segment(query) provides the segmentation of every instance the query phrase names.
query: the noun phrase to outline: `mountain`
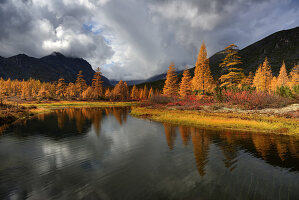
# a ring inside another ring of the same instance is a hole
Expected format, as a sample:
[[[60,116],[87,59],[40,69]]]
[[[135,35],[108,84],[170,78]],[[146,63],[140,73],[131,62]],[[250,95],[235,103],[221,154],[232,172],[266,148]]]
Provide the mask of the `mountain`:
[[[91,83],[94,72],[91,66],[85,59],[79,58],[67,57],[60,53],[55,52],[47,56],[40,58],[36,58],[21,54],[7,58],[0,57],[0,77],[5,79],[9,78],[13,79],[26,80],[32,78],[47,82],[57,81],[60,78],[64,78],[66,82],[75,82],[78,71],[82,69],[85,80],[89,85]],[[110,82],[107,78],[103,76],[102,78],[105,86],[111,86]]]
[[[292,29],[279,31],[268,36],[238,51],[242,61],[242,65],[241,66],[247,75],[250,71],[255,72],[260,64],[262,64],[266,57],[267,57],[274,75],[277,76],[283,61],[285,61],[288,72],[293,66],[299,63],[299,27],[297,27]],[[210,65],[212,74],[216,77],[220,75],[220,70],[219,65],[225,56],[225,51],[220,51],[210,57]]]
[[[241,58],[242,64],[240,67],[244,69],[244,73],[248,75],[249,72],[255,72],[260,64],[262,64],[266,57],[267,57],[274,75],[277,76],[283,61],[285,61],[288,72],[291,70],[294,65],[299,64],[299,27],[297,27],[292,29],[279,31],[268,36],[238,51]],[[209,58],[211,72],[216,80],[221,76],[221,69],[219,66],[226,54],[223,50],[216,53]],[[161,78],[147,83],[143,83],[137,86],[141,87],[145,84],[151,87],[161,89],[164,84],[165,74],[166,73],[154,76],[155,77],[159,77]],[[189,70],[193,77],[194,71],[194,67]],[[182,76],[180,72],[179,77]]]

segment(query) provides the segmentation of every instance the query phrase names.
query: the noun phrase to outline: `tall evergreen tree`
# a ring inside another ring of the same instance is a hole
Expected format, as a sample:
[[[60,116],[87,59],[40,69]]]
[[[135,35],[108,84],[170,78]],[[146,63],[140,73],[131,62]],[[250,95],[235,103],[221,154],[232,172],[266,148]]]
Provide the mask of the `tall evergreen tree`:
[[[177,84],[177,77],[174,66],[175,66],[174,63],[171,63],[168,70],[166,77],[166,79],[163,90],[163,94],[167,96],[173,96],[177,95],[178,91]]]
[[[210,71],[209,61],[207,57],[207,53],[205,43],[203,42],[199,51],[198,56],[196,63],[194,72],[194,76],[192,80],[192,89],[198,91],[203,91],[203,92],[211,90],[213,85],[213,78]]]
[[[86,81],[84,79],[83,72],[84,71],[80,70],[77,76],[76,83],[75,82],[76,88],[76,96],[79,97],[81,96],[83,92],[87,87]]]
[[[257,70],[253,81],[253,85],[255,86],[257,90],[262,91],[270,91],[271,87],[272,75],[271,67],[268,61],[267,57],[266,56],[265,60],[262,65],[259,66],[258,70]]]
[[[138,90],[134,84],[133,87],[131,91],[131,96],[130,94],[131,99],[137,100],[139,98],[138,94]]]
[[[220,78],[221,83],[221,87],[234,87],[238,85],[244,76],[244,73],[243,73],[241,68],[237,67],[241,64],[242,64],[240,56],[238,54],[238,47],[234,44],[232,44],[225,48],[226,56],[220,64],[220,66],[226,73],[227,74],[223,74]]]
[[[148,95],[148,99],[151,99],[154,95],[154,93],[152,87],[151,87]]]
[[[63,78],[60,78],[58,81],[56,93],[57,97],[62,98],[66,97],[65,96],[66,90],[65,92],[66,88],[66,85]]]
[[[283,60],[282,66],[281,66],[279,75],[277,79],[277,85],[278,87],[282,86],[286,86],[288,84],[289,80],[286,68],[284,61]]]
[[[181,80],[179,93],[181,97],[185,97],[191,94],[191,77],[188,69],[186,69],[185,71],[184,69],[182,80]]]
[[[290,82],[289,84],[292,89],[293,87],[299,85],[299,65],[295,65],[291,71],[290,74],[291,79],[290,77]]]
[[[102,74],[99,67],[98,67],[95,72],[92,80],[92,97],[97,99],[102,96],[103,92],[103,81],[100,79],[102,78],[101,74]]]

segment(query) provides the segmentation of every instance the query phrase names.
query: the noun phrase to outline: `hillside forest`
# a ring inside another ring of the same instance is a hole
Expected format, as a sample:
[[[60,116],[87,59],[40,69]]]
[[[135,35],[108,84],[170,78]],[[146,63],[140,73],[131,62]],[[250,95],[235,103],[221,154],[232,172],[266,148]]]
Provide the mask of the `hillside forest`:
[[[186,109],[196,109],[203,105],[209,105],[217,103],[224,103],[230,105],[237,105],[248,108],[273,107],[279,107],[291,103],[298,102],[299,98],[299,65],[294,65],[289,73],[286,69],[286,64],[282,62],[279,74],[277,77],[272,74],[271,67],[266,57],[255,72],[251,72],[247,75],[243,72],[242,59],[238,54],[238,47],[232,44],[225,48],[226,56],[219,65],[221,73],[220,78],[216,80],[211,73],[205,44],[203,42],[199,51],[195,66],[194,75],[192,78],[189,69],[185,69],[182,75],[177,75],[174,63],[170,64],[163,89],[154,89],[150,87],[150,83],[141,87],[136,85],[129,87],[126,82],[121,81],[114,87],[104,87],[100,68],[97,69],[93,77],[91,85],[87,84],[81,71],[79,71],[75,83],[67,82],[62,78],[54,82],[43,82],[34,79],[22,80],[0,79],[0,92],[1,104],[5,101],[12,101],[16,102],[27,101],[58,100],[80,100],[133,101],[142,101],[151,104],[163,104],[175,106],[182,106]]]

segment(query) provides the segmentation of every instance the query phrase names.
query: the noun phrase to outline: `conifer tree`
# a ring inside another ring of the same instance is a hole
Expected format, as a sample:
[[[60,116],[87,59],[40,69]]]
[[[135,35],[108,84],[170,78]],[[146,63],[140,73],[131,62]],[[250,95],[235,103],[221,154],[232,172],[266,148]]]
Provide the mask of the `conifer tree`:
[[[191,77],[188,69],[186,69],[185,71],[184,69],[182,80],[181,80],[179,93],[181,97],[185,97],[191,94]]]
[[[258,70],[257,70],[253,81],[253,85],[255,86],[257,90],[262,91],[270,91],[271,87],[272,75],[271,67],[268,61],[267,57],[266,56],[265,60],[262,65],[259,66]]]
[[[241,81],[241,85],[242,87],[247,86],[251,86],[253,83],[254,76],[252,72],[249,72],[249,75],[244,77]]]
[[[295,65],[291,71],[290,74],[291,79],[290,77],[290,82],[289,84],[292,89],[293,87],[299,85],[299,65]]]
[[[57,87],[56,94],[58,98],[64,98],[66,94],[65,95],[66,91],[65,92],[66,88],[66,85],[63,78],[60,78],[58,81]]]
[[[124,88],[123,95],[125,100],[130,98],[128,97],[130,96],[129,93],[129,88],[126,82],[124,82]]]
[[[286,86],[288,84],[289,80],[287,73],[286,67],[284,61],[283,62],[283,63],[280,69],[280,71],[279,75],[277,79],[277,85],[278,87],[282,86]]]
[[[106,98],[110,98],[110,89],[108,87],[105,92],[105,96]]]
[[[68,98],[72,98],[76,97],[76,85],[73,83],[69,83],[69,84],[66,89],[66,95]]]
[[[275,92],[278,86],[278,80],[274,75],[273,78],[272,77],[270,88],[272,92]]]
[[[142,99],[147,99],[148,97],[148,90],[146,85],[145,84],[143,90],[142,95]]]
[[[87,89],[85,89],[82,93],[82,98],[85,99],[85,100],[94,98],[94,89],[92,87],[88,86]]]
[[[141,99],[142,100],[144,96],[143,93],[143,89],[140,89],[139,99]]]
[[[199,51],[198,56],[196,63],[194,72],[194,76],[192,80],[192,89],[197,91],[201,91],[200,90],[204,92],[206,91],[210,91],[212,89],[214,81],[210,71],[209,61],[207,57],[207,53],[205,43],[203,42]]]
[[[237,67],[241,64],[242,64],[241,59],[238,54],[238,47],[234,44],[232,44],[225,48],[226,56],[220,64],[220,66],[226,73],[227,74],[223,74],[220,78],[221,83],[221,87],[234,87],[238,85],[244,76],[244,73],[243,73],[241,68]]]
[[[177,84],[177,77],[174,66],[174,63],[171,63],[168,70],[166,77],[166,79],[163,90],[163,94],[167,96],[173,96],[177,95],[178,91]]]
[[[154,95],[154,93],[152,87],[151,87],[148,95],[148,99],[151,99]]]
[[[140,97],[136,95],[138,95],[138,91],[135,85],[133,85],[133,87],[131,91],[131,96],[130,94],[131,99],[137,99]]]
[[[128,97],[128,88],[127,83],[122,81],[121,79],[119,82],[114,88],[111,93],[112,93],[111,95],[114,100],[126,100]]]
[[[103,81],[100,79],[102,78],[101,74],[102,74],[99,67],[97,68],[92,80],[92,89],[93,89],[92,93],[92,97],[97,99],[102,96],[103,92]]]
[[[75,82],[76,88],[76,96],[79,97],[80,97],[82,93],[87,87],[87,85],[84,79],[83,72],[84,71],[80,70],[77,76],[76,83]]]

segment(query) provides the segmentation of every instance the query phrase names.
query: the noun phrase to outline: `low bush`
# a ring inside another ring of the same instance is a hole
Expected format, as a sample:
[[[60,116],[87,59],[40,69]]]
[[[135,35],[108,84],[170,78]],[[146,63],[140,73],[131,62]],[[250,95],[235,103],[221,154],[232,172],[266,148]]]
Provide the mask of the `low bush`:
[[[291,89],[289,87],[285,86],[280,86],[282,87],[277,87],[276,93],[280,96],[285,97],[294,98],[294,96]]]
[[[223,96],[223,100],[222,102],[232,105],[239,105],[247,109],[259,109],[272,107],[275,108],[282,107],[292,103],[291,99],[273,94],[270,94],[265,92],[251,91],[247,91],[235,92],[228,90],[226,90],[222,92]]]
[[[162,95],[155,95],[149,99],[149,103],[158,104],[166,104],[176,102],[176,99],[173,97],[169,97]]]

